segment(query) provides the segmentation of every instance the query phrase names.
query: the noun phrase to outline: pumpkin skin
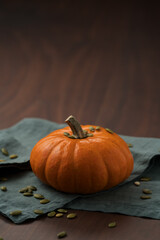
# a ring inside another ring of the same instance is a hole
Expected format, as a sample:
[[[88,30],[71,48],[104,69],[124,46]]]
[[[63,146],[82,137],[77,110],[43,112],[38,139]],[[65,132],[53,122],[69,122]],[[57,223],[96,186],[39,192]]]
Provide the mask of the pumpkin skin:
[[[80,139],[73,139],[64,135],[64,131],[72,135],[71,127],[66,127],[62,129],[56,130],[45,137],[38,142],[37,143],[32,150],[30,158],[30,163],[32,170],[41,181],[51,186],[55,189],[63,192],[85,194],[95,193],[104,190],[106,190],[119,184],[129,177],[133,169],[133,157],[125,141],[117,134],[108,132],[105,128],[100,127],[100,130],[89,131],[90,125],[82,125],[81,128],[88,131],[88,133],[92,133],[94,135]],[[95,129],[97,127],[92,125]]]

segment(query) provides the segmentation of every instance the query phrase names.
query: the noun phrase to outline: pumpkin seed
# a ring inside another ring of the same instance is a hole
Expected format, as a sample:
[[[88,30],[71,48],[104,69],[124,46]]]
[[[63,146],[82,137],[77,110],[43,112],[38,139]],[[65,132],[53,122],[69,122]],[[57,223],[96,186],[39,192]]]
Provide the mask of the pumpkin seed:
[[[3,191],[7,191],[7,187],[5,186],[1,186],[0,189]]]
[[[58,218],[63,216],[63,213],[58,213],[54,216],[58,217]]]
[[[107,128],[105,128],[106,131],[112,134],[114,133],[111,129]]]
[[[27,188],[33,191],[36,191],[38,189],[36,187],[31,185],[32,186],[27,186]]]
[[[6,148],[2,148],[1,151],[3,155],[8,156],[9,154]]]
[[[33,196],[33,190],[28,188],[27,187],[27,191],[28,193],[32,193]]]
[[[4,239],[0,237],[0,240],[4,240]]]
[[[44,196],[40,194],[34,194],[33,196],[38,199],[44,199]]]
[[[71,135],[67,132],[62,133],[65,135],[63,136],[67,136],[67,137]]]
[[[138,181],[136,181],[135,180],[134,185],[139,186],[140,186],[140,182]]]
[[[34,195],[30,192],[24,192],[23,195],[25,196],[29,196],[27,197],[32,196]]]
[[[4,162],[6,160],[0,159],[0,162]]]
[[[42,204],[45,204],[50,202],[51,201],[47,199],[44,199],[40,200],[41,205]]]
[[[148,194],[152,194],[152,191],[149,189],[143,189],[143,193]]]
[[[152,179],[149,177],[143,177],[139,180],[144,181],[150,181]]]
[[[14,159],[18,157],[18,155],[17,154],[13,154],[9,156],[11,158],[9,159]]]
[[[89,130],[94,132],[95,130],[95,128],[91,126],[90,125]]]
[[[116,227],[116,225],[117,225],[115,221],[108,224],[109,229],[110,228]]]
[[[18,210],[16,210],[11,212],[10,211],[10,215],[14,216],[18,216],[18,215],[22,214],[22,211]]]
[[[83,131],[86,135],[88,132],[87,130],[83,130]]]
[[[76,139],[76,136],[73,135],[69,135],[68,138],[75,139]]]
[[[39,209],[35,209],[34,212],[36,214],[40,214],[38,215],[45,213],[43,211]]]
[[[97,125],[96,130],[100,130],[100,126],[98,126]]]
[[[56,211],[60,213],[66,213],[69,212],[65,209],[57,209]]]
[[[50,217],[54,217],[56,214],[56,212],[54,211],[52,211],[48,213],[47,216]]]
[[[92,137],[94,135],[92,133],[88,133],[87,136],[88,137]]]
[[[130,143],[127,143],[128,147],[132,147],[134,146]]]
[[[88,131],[87,130],[83,130],[84,134],[84,138],[86,138],[88,133]]]
[[[142,199],[151,199],[151,196],[147,195],[143,195],[139,197]]]
[[[20,193],[24,193],[28,191],[28,188],[26,187],[19,190]]]
[[[73,219],[77,217],[77,214],[75,213],[69,213],[67,216],[68,219]]]
[[[59,238],[62,238],[67,236],[67,233],[64,231],[63,231],[57,234],[58,239]]]

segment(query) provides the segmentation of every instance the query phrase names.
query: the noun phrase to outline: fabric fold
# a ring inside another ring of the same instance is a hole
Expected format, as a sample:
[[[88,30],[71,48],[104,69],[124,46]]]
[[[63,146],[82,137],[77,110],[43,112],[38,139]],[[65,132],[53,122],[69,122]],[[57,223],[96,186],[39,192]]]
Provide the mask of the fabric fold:
[[[66,124],[60,124],[43,119],[33,118],[26,118],[9,128],[0,130],[0,149],[6,148],[10,154],[7,156],[0,152],[0,186],[7,186],[7,191],[0,190],[0,212],[5,216],[15,223],[19,224],[29,219],[34,219],[39,216],[33,212],[36,209],[42,209],[44,214],[45,214],[58,208],[67,207],[65,208],[95,211],[126,214],[127,215],[160,219],[160,198],[159,194],[160,190],[160,138],[152,138],[136,137],[120,135],[130,146],[130,149],[134,159],[134,168],[132,174],[127,180],[115,187],[106,191],[88,195],[68,194],[57,191],[41,182],[30,169],[29,161],[31,151],[34,146],[39,140],[47,135],[54,130],[62,128],[66,126]],[[27,197],[18,191],[28,185],[35,185],[37,189],[37,193],[43,194],[50,202],[46,204],[41,204],[40,201],[33,196]],[[142,200],[141,197],[144,188],[148,188],[152,190],[152,193],[149,199]],[[134,185],[134,180],[139,180],[143,174],[146,177],[150,177],[152,181],[140,182],[140,187]],[[23,213],[17,216],[12,216],[9,212],[20,209]],[[17,158],[9,158],[13,154],[17,154]]]

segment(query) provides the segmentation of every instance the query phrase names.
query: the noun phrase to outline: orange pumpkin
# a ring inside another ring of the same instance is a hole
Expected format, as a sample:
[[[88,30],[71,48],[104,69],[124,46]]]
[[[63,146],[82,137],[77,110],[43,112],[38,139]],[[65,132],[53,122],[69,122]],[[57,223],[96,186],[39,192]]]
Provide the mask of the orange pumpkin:
[[[30,160],[30,164],[33,171],[38,178],[45,183],[60,191],[71,193],[78,193],[85,194],[94,193],[108,189],[119,184],[129,177],[133,169],[133,157],[125,141],[120,136],[108,129],[101,127],[86,125],[81,126],[73,116],[70,116],[66,121],[69,126],[62,129],[56,130],[51,133],[39,141],[34,147],[31,153]]]

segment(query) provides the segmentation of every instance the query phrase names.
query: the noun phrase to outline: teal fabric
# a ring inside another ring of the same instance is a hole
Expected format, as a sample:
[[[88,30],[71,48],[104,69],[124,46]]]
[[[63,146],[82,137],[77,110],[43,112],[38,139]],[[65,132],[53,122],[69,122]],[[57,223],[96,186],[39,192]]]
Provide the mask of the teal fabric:
[[[68,194],[56,191],[56,190],[42,183],[33,173],[30,169],[29,163],[30,153],[36,142],[54,130],[65,127],[66,125],[48,121],[43,119],[33,118],[26,118],[15,125],[7,129],[0,130],[0,148],[6,147],[10,154],[17,154],[19,158],[11,159],[0,152],[0,159],[6,160],[4,162],[0,162],[0,187],[5,185],[8,189],[6,192],[0,191],[0,212],[17,224],[25,221],[28,219],[33,219],[39,217],[34,213],[34,209],[42,209],[45,214],[58,208],[64,207],[74,209],[119,213],[133,216],[146,217],[157,219],[160,219],[160,166],[160,139],[156,138],[145,138],[139,137],[121,136],[127,143],[131,143],[134,147],[130,148],[134,158],[134,169],[130,177],[124,182],[114,188],[107,191],[88,195]],[[37,188],[37,193],[42,194],[51,201],[46,204],[40,204],[39,200],[38,200],[33,197],[24,197],[18,190],[28,185],[35,185]],[[150,188],[152,191],[152,199],[142,200],[140,197],[144,188]],[[140,179],[141,176],[147,176],[151,177],[151,181],[147,182],[141,182],[141,186],[137,187],[133,183],[136,179]],[[22,210],[22,214],[18,216],[11,216],[10,212],[14,210]],[[2,176],[8,179],[7,181],[3,181]]]
[[[33,147],[36,143],[38,141],[45,136],[51,132],[57,129],[62,128],[66,126],[65,124],[58,124],[54,122],[49,122],[51,121],[35,118],[26,118],[21,121],[15,125],[7,129],[4,129],[0,131],[0,148],[5,147],[7,148],[10,154],[14,154],[14,153],[18,154],[19,158],[10,160],[9,157],[4,157],[4,156],[0,151],[0,158],[4,159],[6,161],[0,163],[0,167],[3,166],[15,164],[17,165],[17,167],[23,168],[23,164],[26,167],[27,162],[29,164],[30,153]]]
[[[92,196],[80,197],[77,199],[66,205],[66,208],[78,209],[92,211],[98,211],[112,213],[118,213],[132,216],[145,217],[157,219],[160,219],[160,156],[155,156],[151,161],[147,169],[141,176],[143,176],[151,178],[151,181],[147,182],[141,182],[141,185],[138,187],[134,185],[133,181],[121,185],[105,192],[98,193]],[[151,199],[143,200],[139,197],[146,194],[141,191],[144,189],[148,189],[152,190]],[[139,180],[140,176],[136,179]]]
[[[3,168],[3,171],[0,171],[1,176],[7,178],[7,181],[0,184],[7,187],[7,191],[5,192],[1,191],[0,196],[0,212],[5,216],[9,218],[16,223],[20,223],[28,219],[33,219],[39,216],[33,212],[36,209],[41,209],[45,213],[49,212],[62,207],[69,202],[77,198],[77,195],[71,194],[66,194],[55,190],[49,186],[44,184],[38,179],[35,176],[32,171],[18,171],[14,169],[8,169],[8,170]],[[50,200],[50,202],[46,204],[40,204],[40,200],[35,198],[32,196],[27,197],[18,191],[25,187],[31,185],[36,186],[37,190],[33,192],[43,195],[45,198]],[[22,214],[18,216],[13,216],[9,213],[16,210],[22,211]]]

